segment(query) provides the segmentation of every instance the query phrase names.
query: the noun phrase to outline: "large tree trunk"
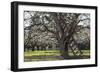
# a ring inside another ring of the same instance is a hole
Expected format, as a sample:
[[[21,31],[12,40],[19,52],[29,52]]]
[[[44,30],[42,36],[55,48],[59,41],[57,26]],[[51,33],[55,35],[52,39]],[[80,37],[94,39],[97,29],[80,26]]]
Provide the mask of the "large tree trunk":
[[[60,51],[61,55],[64,59],[68,59],[69,58],[68,51],[68,47],[67,49],[63,43],[60,43]]]

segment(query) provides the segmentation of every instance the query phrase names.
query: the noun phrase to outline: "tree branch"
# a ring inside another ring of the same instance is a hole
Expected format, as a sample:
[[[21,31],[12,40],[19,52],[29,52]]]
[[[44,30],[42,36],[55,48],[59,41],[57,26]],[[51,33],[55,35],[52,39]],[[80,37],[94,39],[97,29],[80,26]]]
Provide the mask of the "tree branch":
[[[55,34],[55,32],[49,29],[48,28],[46,25],[42,24],[45,28],[46,30],[54,34]]]
[[[90,20],[90,18],[86,18],[86,19],[79,20],[77,23],[77,24],[81,22],[82,21],[86,20]]]

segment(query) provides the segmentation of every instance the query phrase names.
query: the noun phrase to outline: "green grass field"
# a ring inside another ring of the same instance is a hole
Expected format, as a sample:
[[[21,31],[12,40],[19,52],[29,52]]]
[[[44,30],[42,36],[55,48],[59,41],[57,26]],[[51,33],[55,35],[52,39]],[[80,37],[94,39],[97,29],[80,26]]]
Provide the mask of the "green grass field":
[[[62,58],[59,50],[47,50],[43,51],[28,51],[24,52],[24,60],[25,62],[36,61],[42,61],[55,60],[63,60],[63,58]],[[84,59],[90,58],[90,50],[82,50],[82,54],[81,57],[80,57],[76,59],[81,59],[79,58]],[[75,55],[70,51],[69,52],[70,59],[75,59]]]

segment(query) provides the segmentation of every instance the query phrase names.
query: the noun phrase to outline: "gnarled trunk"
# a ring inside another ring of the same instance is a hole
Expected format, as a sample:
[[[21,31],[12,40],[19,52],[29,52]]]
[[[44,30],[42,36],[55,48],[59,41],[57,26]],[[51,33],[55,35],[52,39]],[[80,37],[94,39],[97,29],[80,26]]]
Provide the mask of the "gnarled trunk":
[[[68,47],[67,49],[63,43],[60,43],[60,51],[61,55],[64,59],[68,59],[69,58],[68,51]]]

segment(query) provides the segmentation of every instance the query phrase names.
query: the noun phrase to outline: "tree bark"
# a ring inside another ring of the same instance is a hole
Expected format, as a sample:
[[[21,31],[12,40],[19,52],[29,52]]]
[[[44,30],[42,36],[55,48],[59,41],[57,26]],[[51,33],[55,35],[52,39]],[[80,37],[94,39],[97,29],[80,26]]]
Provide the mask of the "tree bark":
[[[68,59],[69,57],[68,52],[68,48],[65,47],[64,42],[63,44],[60,40],[60,51],[61,55],[64,59]]]

